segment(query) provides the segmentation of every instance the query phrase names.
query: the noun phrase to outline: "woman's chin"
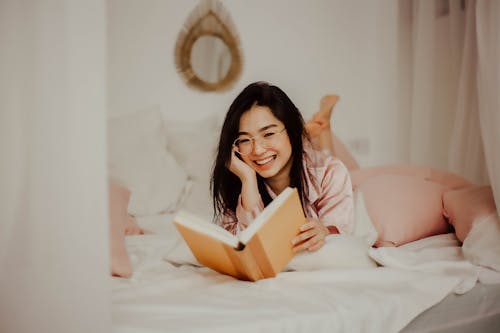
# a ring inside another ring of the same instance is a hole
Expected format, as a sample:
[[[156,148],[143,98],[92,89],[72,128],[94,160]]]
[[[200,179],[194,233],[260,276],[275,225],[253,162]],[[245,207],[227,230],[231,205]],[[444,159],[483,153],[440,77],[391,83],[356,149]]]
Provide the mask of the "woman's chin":
[[[257,172],[262,178],[267,179],[272,177],[276,175],[276,172],[271,172],[268,170],[264,171],[261,171]]]
[[[256,170],[257,174],[263,178],[268,179],[266,178],[270,178],[274,176],[279,172],[279,168],[276,167],[276,166],[272,166],[268,168],[257,168]]]

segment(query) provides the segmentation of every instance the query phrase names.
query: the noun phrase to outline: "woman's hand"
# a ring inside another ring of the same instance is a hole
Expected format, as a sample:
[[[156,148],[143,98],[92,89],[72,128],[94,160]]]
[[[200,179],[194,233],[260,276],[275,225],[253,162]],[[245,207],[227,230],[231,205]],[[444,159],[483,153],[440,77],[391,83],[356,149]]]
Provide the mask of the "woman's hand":
[[[301,226],[300,230],[300,234],[292,240],[292,244],[294,245],[293,250],[295,253],[300,252],[306,250],[311,251],[315,251],[319,249],[324,245],[326,236],[329,234],[329,230],[327,228],[322,222],[317,219],[309,218],[307,223]]]
[[[236,148],[233,148],[231,155],[231,159],[228,168],[230,171],[240,178],[241,181],[244,182],[247,180],[252,179],[256,179],[256,173],[254,169],[253,169],[240,158],[237,154]]]

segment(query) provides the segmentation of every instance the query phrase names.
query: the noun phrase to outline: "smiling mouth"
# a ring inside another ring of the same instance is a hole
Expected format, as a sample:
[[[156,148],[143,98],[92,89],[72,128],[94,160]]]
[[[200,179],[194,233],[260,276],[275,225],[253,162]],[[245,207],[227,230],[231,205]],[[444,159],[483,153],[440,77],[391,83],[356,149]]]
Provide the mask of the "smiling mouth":
[[[261,166],[265,165],[270,162],[274,160],[276,157],[276,155],[273,155],[269,157],[264,159],[259,160],[255,160],[254,163],[259,166]]]

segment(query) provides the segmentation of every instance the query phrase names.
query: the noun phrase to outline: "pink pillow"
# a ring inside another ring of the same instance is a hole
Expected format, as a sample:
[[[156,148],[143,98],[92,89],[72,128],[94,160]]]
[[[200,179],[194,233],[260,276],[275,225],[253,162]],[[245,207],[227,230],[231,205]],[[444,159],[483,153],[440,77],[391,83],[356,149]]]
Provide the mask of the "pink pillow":
[[[366,208],[372,222],[378,233],[378,238],[374,246],[397,246],[426,237],[449,232],[449,226],[443,215],[442,194],[447,188],[443,185],[411,176],[405,176],[394,174],[382,174],[380,175],[373,175],[357,185],[358,190],[363,193]]]
[[[449,189],[457,189],[474,185],[459,175],[447,171],[426,167],[407,165],[395,165],[393,166],[382,166],[362,169],[351,171],[351,178],[353,187],[356,187],[368,179],[375,176],[385,174],[391,174],[405,176],[411,176],[423,180],[431,181],[442,185]]]
[[[470,231],[474,222],[479,218],[487,216],[495,212],[496,208],[491,186],[471,186],[462,189],[449,191],[445,192],[443,196],[444,213],[449,219],[449,221],[453,226],[458,239],[463,242]]]
[[[115,276],[126,277],[130,277],[132,274],[132,268],[129,256],[126,249],[125,242],[125,226],[129,217],[127,210],[130,197],[130,191],[124,187],[112,181],[110,181],[108,185],[109,205],[109,227],[111,263],[111,274]]]

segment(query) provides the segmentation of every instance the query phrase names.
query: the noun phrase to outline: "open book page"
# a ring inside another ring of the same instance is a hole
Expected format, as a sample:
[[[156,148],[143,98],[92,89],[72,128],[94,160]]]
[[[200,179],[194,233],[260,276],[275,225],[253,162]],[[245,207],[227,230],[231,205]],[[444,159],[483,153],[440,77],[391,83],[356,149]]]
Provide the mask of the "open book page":
[[[221,241],[232,247],[237,248],[239,243],[239,239],[228,231],[221,227],[213,223],[204,220],[194,215],[184,211],[180,211],[177,215],[175,219],[176,222],[188,228],[216,239]]]
[[[253,236],[262,226],[269,218],[281,205],[293,192],[292,188],[288,187],[284,190],[261,212],[249,226],[238,234],[240,241],[244,244],[248,243],[248,242]]]

